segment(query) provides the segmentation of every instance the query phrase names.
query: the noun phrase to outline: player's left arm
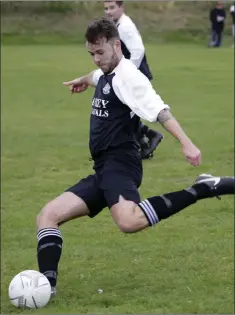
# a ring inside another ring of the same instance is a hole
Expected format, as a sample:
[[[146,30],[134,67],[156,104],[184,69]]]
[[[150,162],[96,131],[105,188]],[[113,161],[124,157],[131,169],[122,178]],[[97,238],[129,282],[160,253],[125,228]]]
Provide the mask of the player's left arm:
[[[130,59],[135,65],[138,69],[143,59],[145,52],[145,48],[141,37],[135,25],[130,25],[126,26],[124,25],[119,27],[119,32],[120,38],[123,42],[129,51],[130,53]]]

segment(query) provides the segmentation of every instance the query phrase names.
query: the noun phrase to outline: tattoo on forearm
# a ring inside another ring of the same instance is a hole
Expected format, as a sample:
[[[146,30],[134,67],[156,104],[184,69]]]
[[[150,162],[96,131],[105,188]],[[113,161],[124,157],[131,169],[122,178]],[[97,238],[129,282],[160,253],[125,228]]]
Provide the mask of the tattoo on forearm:
[[[157,121],[161,123],[162,124],[166,122],[166,121],[171,119],[174,118],[169,109],[164,109],[162,110],[161,110],[157,118]]]

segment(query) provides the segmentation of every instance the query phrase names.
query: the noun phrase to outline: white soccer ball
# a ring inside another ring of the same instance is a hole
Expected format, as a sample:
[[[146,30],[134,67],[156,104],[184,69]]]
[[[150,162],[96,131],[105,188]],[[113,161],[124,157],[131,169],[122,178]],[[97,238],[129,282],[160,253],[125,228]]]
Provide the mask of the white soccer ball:
[[[51,294],[51,287],[49,282],[47,278],[41,273],[37,271],[31,270],[25,270],[16,275],[12,280],[9,286],[9,290],[8,291],[10,300],[13,305],[19,308],[41,308],[45,306],[49,302]]]

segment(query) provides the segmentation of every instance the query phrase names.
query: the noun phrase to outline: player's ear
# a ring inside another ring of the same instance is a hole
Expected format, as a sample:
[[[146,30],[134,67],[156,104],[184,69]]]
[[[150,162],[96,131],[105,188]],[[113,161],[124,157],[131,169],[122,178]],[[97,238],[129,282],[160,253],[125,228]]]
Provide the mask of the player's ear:
[[[116,51],[121,50],[121,44],[120,40],[116,39],[114,44]]]

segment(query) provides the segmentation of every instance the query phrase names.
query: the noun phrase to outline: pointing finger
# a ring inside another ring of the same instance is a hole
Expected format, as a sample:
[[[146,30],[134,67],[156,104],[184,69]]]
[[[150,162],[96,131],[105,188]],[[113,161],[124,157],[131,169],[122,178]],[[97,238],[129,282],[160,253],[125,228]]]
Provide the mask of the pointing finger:
[[[63,82],[63,85],[68,86],[73,85],[73,81],[66,81],[68,82]]]

